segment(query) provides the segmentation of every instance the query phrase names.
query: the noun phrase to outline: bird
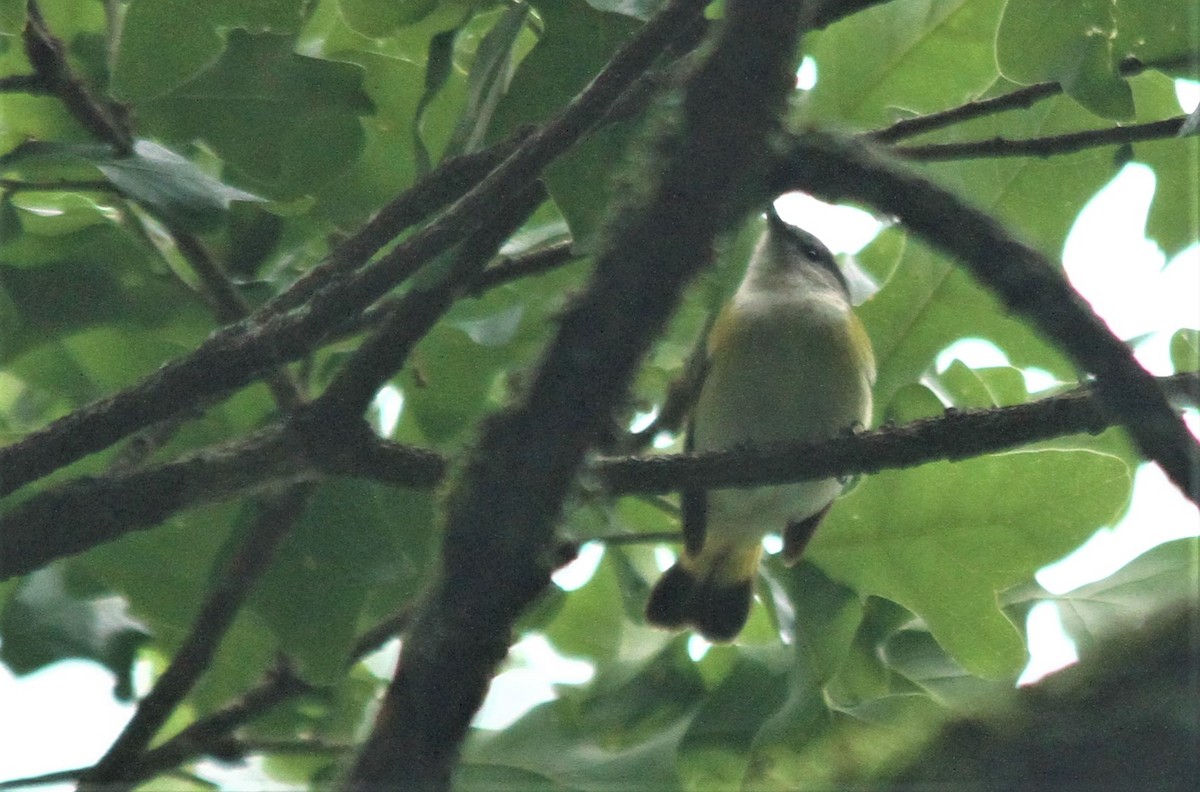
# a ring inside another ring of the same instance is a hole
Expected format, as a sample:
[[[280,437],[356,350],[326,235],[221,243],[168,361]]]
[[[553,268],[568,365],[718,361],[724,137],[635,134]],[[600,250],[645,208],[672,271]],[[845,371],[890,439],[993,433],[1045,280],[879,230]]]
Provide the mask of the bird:
[[[867,427],[871,418],[875,362],[870,339],[852,307],[847,281],[828,248],[810,233],[783,220],[771,206],[765,228],[749,259],[745,276],[709,330],[699,376],[700,383],[687,428],[685,450],[697,452],[735,449],[789,441],[822,440]],[[748,488],[686,489],[680,492],[684,551],[653,587],[644,613],[649,624],[670,629],[690,627],[714,644],[732,641],[740,633],[749,616],[765,534],[782,533],[782,561],[793,566],[844,486],[839,478],[828,479]]]

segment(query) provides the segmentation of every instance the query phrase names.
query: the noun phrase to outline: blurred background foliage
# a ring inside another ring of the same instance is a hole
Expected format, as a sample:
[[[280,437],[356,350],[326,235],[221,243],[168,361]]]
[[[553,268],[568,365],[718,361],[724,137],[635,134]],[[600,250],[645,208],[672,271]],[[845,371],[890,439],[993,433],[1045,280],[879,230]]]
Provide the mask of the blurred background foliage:
[[[195,233],[253,306],[284,290],[391,198],[448,156],[471,152],[557,113],[661,3],[650,0],[267,0],[246,3],[227,0],[43,0],[47,28],[65,43],[69,66],[94,94],[121,103],[138,140],[126,158],[88,136],[54,95],[0,92],[0,429],[6,442],[132,383],[198,344],[219,325],[168,229]],[[1120,431],[1041,444],[1023,451],[866,476],[835,508],[799,568],[766,564],[752,621],[737,645],[708,648],[645,626],[640,609],[658,568],[655,543],[610,543],[582,586],[551,591],[521,625],[566,657],[590,664],[590,682],[568,685],[509,725],[472,734],[457,783],[461,789],[596,789],[815,788],[868,779],[932,734],[944,711],[1011,686],[1027,659],[1023,616],[1050,593],[1036,590],[1032,575],[1123,514],[1137,458]],[[926,134],[922,144],[1039,136],[1179,115],[1172,78],[1196,75],[1195,10],[1188,0],[1042,4],[999,0],[894,0],[857,13],[803,41],[820,77],[794,100],[794,121],[867,131],[1044,80],[1062,81],[1066,93]],[[342,757],[303,744],[348,745],[362,736],[383,680],[359,661],[358,637],[418,596],[437,560],[437,493],[340,480],[322,485],[169,729],[175,732],[246,692],[283,651],[312,690],[240,730],[242,739],[299,747],[267,754],[270,774],[302,785],[329,778]],[[638,177],[620,164],[646,124],[641,117],[604,126],[544,173],[551,200],[504,247],[513,256],[573,237],[581,257],[566,266],[462,299],[421,342],[373,418],[388,437],[454,455],[488,413],[507,402],[555,329],[555,316],[588,273],[587,252],[621,180]],[[181,512],[163,523],[0,585],[0,659],[22,674],[67,657],[89,657],[113,670],[117,695],[129,698],[136,661],[158,669],[179,645],[223,558],[254,518],[250,504],[226,503]],[[860,310],[879,356],[878,421],[1028,401],[1022,369],[1039,368],[1067,388],[1078,379],[1064,357],[1004,311],[963,272],[895,227],[884,230],[854,261],[874,290]],[[1047,158],[960,159],[919,166],[1056,259],[1080,208],[1128,160],[1150,165],[1158,184],[1147,231],[1169,256],[1195,242],[1196,141],[1194,137],[1103,147]],[[1068,633],[1084,643],[1188,593],[1196,542],[1184,539],[1148,553],[1096,589],[1069,595]],[[695,288],[640,373],[627,415],[652,411],[741,266],[732,253]],[[272,419],[278,409],[261,383],[184,420],[156,460],[240,436]],[[633,498],[575,503],[563,519],[562,535],[573,540],[675,530],[671,510]],[[0,0],[0,76],[26,74],[23,0]],[[933,367],[938,354],[963,337],[985,338],[1009,356],[1011,368]],[[319,391],[354,338],[325,347],[294,368],[310,393]],[[106,470],[120,449],[96,454],[7,499],[7,506],[67,476]],[[1153,67],[1126,78],[1119,65],[1134,55]],[[1180,371],[1196,368],[1188,354],[1182,334]]]

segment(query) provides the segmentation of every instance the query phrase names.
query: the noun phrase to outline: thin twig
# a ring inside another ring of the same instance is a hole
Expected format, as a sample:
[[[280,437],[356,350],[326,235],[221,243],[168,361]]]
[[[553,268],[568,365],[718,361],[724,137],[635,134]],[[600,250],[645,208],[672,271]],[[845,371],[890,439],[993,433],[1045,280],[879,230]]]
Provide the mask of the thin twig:
[[[405,605],[388,617],[373,626],[360,635],[356,641],[348,657],[347,665],[353,665],[368,655],[378,650],[391,639],[398,636],[405,631],[411,622],[415,607],[415,603],[411,602]]]
[[[48,95],[53,93],[53,88],[39,75],[34,74],[30,75],[13,75],[0,77],[0,93],[25,93],[33,95]]]
[[[103,192],[110,193],[119,192],[110,182],[102,180],[60,180],[33,182],[22,180],[5,178],[0,180],[0,189],[13,192],[56,191],[72,191]]]
[[[177,767],[190,760],[207,755],[227,759],[241,757],[249,747],[231,736],[235,730],[272,709],[285,700],[311,692],[313,688],[293,673],[286,663],[282,661],[268,673],[265,680],[230,704],[198,720],[162,744],[142,754],[131,766],[125,776],[126,783],[143,781]],[[104,792],[124,788],[120,786],[106,786]]]
[[[1022,87],[995,97],[971,101],[947,110],[899,120],[887,127],[867,133],[864,136],[878,143],[891,143],[981,117],[1021,108],[1026,108],[1043,99],[1058,95],[1064,91],[1059,82],[1044,82]],[[1134,76],[1150,68],[1171,68],[1188,64],[1194,56],[1185,55],[1145,64],[1135,59],[1127,59],[1119,66],[1119,74],[1124,77]]]
[[[1143,141],[1176,137],[1186,119],[1186,115],[1174,118],[1138,124],[1025,139],[1008,139],[1001,137],[978,141],[893,147],[891,153],[902,158],[917,161],[938,161],[993,157],[1043,157],[1074,153],[1091,148],[1126,144]]]
[[[579,258],[574,252],[572,240],[563,240],[529,252],[511,256],[503,256],[495,260],[474,279],[469,288],[468,295],[476,296],[488,290],[521,278],[532,276],[556,269]]]

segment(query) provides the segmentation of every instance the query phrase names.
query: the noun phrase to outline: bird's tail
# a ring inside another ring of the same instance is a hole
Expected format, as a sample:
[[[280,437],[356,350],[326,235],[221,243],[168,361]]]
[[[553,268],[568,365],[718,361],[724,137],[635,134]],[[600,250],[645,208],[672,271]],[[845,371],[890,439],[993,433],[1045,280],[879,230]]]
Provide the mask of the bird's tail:
[[[693,627],[708,640],[715,642],[730,642],[746,624],[752,601],[753,585],[762,546],[756,544],[748,547],[732,546],[713,548],[705,547],[698,556],[685,555],[663,574],[652,590],[645,609],[648,623],[667,628]]]

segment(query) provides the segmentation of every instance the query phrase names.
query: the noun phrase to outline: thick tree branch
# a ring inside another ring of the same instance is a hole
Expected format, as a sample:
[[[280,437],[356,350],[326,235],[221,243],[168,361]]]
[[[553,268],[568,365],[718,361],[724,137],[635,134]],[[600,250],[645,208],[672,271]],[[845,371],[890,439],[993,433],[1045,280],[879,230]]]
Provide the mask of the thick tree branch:
[[[131,531],[154,527],[175,513],[185,509],[285,485],[317,481],[336,473],[368,478],[371,470],[389,470],[390,483],[429,489],[442,479],[447,462],[434,452],[378,440],[362,422],[341,425],[336,445],[314,445],[318,432],[296,429],[289,423],[277,423],[236,441],[190,453],[157,466],[77,478],[40,492],[0,516],[0,581],[31,572],[58,558],[69,556],[118,538]]]
[[[307,433],[290,432],[277,425],[254,436],[144,470],[79,479],[44,491],[0,517],[5,552],[0,554],[0,581],[37,569],[51,561],[115,539],[131,531],[152,527],[178,511],[291,482],[318,481],[335,475],[365,479],[395,486],[428,489],[443,481],[449,462],[433,451],[381,440],[362,428],[356,441],[315,453],[305,446]],[[997,452],[1036,442],[1082,433],[1095,433],[1118,423],[1100,407],[1092,387],[1070,393],[1015,406],[983,410],[953,411],[944,416],[815,443],[786,444],[772,449],[740,449],[712,453],[598,458],[589,465],[589,473],[601,487],[615,494],[669,492],[691,487],[751,486],[862,473]],[[1188,373],[1160,379],[1163,389],[1193,403],[1200,399],[1200,374]],[[118,511],[112,504],[127,505]]]
[[[398,669],[374,729],[350,777],[348,789],[445,790],[463,736],[507,647],[515,618],[547,585],[554,547],[554,521],[577,467],[625,388],[635,366],[676,305],[682,285],[710,259],[714,235],[745,207],[734,200],[738,186],[755,183],[769,130],[777,119],[790,86],[799,5],[765,0],[728,3],[724,30],[711,56],[687,83],[678,137],[650,201],[625,215],[598,261],[593,279],[574,307],[567,312],[523,403],[489,420],[448,501],[441,576],[410,626]],[[698,13],[705,3],[675,0],[639,36],[662,35],[661,28]]]
[[[934,247],[961,262],[1012,311],[1026,319],[1083,369],[1097,376],[1096,390],[1103,404],[1127,427],[1143,454],[1160,465],[1168,476],[1191,500],[1200,501],[1200,450],[1179,415],[1172,410],[1152,376],[1138,365],[1128,347],[1114,336],[1044,255],[1015,239],[995,220],[929,180],[907,172],[866,145],[818,131],[798,133],[786,158],[780,161],[775,185],[779,190],[801,189],[827,199],[859,201],[893,216]]]
[[[985,140],[951,143],[892,147],[889,151],[896,156],[915,161],[938,161],[990,157],[1041,157],[1074,153],[1091,148],[1127,144],[1142,141],[1177,137],[1186,119],[1186,115],[1154,122],[1026,139],[1008,139],[1000,137]]]

